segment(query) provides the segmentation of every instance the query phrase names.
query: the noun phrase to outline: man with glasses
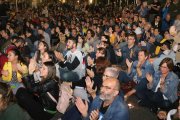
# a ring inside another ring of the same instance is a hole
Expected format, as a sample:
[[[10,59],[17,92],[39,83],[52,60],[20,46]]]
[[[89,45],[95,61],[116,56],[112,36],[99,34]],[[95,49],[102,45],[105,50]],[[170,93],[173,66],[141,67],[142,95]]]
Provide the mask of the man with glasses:
[[[127,38],[127,45],[122,48],[122,49],[117,51],[116,54],[118,58],[118,63],[121,65],[125,65],[126,61],[125,63],[126,59],[130,59],[128,60],[133,61],[137,60],[139,49],[137,45],[136,44],[136,35],[133,33],[132,33],[128,35]]]
[[[129,120],[129,115],[128,108],[121,95],[119,95],[120,93],[120,84],[118,79],[110,77],[103,81],[100,92],[100,95],[96,96],[96,97],[92,102],[92,103],[89,108],[87,101],[82,101],[82,99],[78,98],[77,99],[75,103],[79,111],[84,119],[96,120],[100,119],[99,120],[105,119],[106,120],[118,120],[122,119],[125,120]]]

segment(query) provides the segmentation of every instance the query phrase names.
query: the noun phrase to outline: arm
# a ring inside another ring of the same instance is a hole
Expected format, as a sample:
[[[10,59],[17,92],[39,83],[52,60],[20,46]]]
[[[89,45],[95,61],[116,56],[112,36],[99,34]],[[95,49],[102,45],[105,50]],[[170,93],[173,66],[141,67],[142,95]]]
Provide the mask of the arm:
[[[69,70],[73,70],[77,68],[79,66],[80,62],[78,58],[76,57],[75,57],[72,63],[68,62],[65,63],[65,65],[68,69]]]
[[[163,94],[164,94],[170,101],[172,96],[177,96],[176,93],[178,87],[179,81],[178,77],[172,74],[169,74],[172,76],[166,76],[169,78],[165,78],[164,83],[163,81],[160,85],[160,89]]]

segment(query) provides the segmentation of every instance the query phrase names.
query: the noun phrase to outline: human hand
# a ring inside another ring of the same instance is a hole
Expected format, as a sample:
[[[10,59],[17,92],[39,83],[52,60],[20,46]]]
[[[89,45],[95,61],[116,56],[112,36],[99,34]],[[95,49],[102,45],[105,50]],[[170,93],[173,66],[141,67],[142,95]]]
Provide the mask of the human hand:
[[[78,97],[75,102],[75,104],[80,113],[81,113],[83,117],[87,117],[88,113],[88,104],[86,100],[85,103],[83,102],[81,98]]]
[[[93,110],[90,114],[90,118],[89,116],[90,120],[98,120],[99,116],[99,110]]]
[[[36,70],[37,64],[35,60],[34,59],[30,59],[29,68],[28,66],[29,74],[31,74]]]
[[[146,78],[150,84],[151,82],[152,84],[153,79],[152,74],[148,73],[146,73]]]
[[[1,73],[3,76],[7,77],[9,74],[8,70],[2,70]]]
[[[57,59],[61,61],[65,61],[64,60],[63,54],[57,51],[54,51],[54,53]]]
[[[22,65],[21,67],[20,63],[18,63],[17,66],[16,66],[18,71],[23,72]]]
[[[138,63],[136,67],[139,68],[141,68],[142,64],[139,60]]]
[[[129,69],[130,67],[131,69],[133,62],[130,62],[129,59],[126,59],[126,63]]]
[[[89,76],[87,76],[85,80],[86,84],[86,88],[89,94],[96,93],[97,89],[97,87],[94,89],[93,90],[94,81],[91,80]]]

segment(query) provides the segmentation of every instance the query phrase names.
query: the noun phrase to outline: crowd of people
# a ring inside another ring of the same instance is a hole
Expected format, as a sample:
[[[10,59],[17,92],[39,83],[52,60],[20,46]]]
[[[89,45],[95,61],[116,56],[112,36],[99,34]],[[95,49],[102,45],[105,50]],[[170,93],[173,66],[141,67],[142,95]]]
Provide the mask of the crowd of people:
[[[136,4],[125,6],[123,9],[113,5],[106,5],[102,4],[96,5],[88,5],[84,3],[76,5],[63,4],[59,2],[42,3],[38,8],[28,8],[17,11],[9,10],[3,5],[3,1],[0,0],[1,7],[0,16],[0,119],[7,120],[13,119],[22,120],[60,120],[79,120],[83,119],[96,120],[130,120],[129,107],[126,102],[132,95],[136,97],[140,106],[148,108],[150,112],[155,113],[158,119],[166,119],[170,120],[180,119],[179,87],[180,75],[180,0],[152,0],[151,2],[143,0],[137,0]],[[128,86],[130,90],[124,90]],[[129,87],[130,83],[134,85]],[[7,15],[6,11],[9,11]]]

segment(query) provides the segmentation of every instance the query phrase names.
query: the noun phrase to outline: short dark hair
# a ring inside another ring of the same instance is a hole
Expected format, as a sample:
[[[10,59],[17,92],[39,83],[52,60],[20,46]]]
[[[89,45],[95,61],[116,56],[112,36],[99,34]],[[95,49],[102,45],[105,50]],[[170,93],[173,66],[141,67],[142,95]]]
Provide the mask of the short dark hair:
[[[132,37],[136,38],[136,34],[134,32],[130,32],[127,36],[128,37]]]
[[[168,49],[171,49],[171,46],[172,44],[170,40],[166,40],[165,42],[161,43],[161,46],[166,45]]]
[[[67,39],[73,41],[73,44],[74,42],[77,46],[77,41],[74,37],[70,37]]]
[[[139,53],[140,52],[144,52],[144,54],[146,57],[149,56],[149,52],[145,49],[140,49]]]

